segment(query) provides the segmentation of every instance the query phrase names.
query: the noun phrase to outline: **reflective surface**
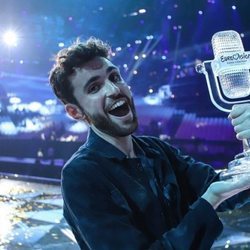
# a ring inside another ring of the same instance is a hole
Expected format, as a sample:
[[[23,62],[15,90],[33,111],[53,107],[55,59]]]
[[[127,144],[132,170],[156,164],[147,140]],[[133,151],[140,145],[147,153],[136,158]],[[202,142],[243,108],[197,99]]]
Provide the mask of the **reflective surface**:
[[[0,219],[1,223],[0,230],[0,250],[8,250],[23,249],[27,250],[36,249],[65,249],[79,249],[68,226],[63,218],[62,209],[62,198],[60,192],[60,187],[57,185],[52,185],[33,183],[23,181],[0,178]]]
[[[63,217],[62,212],[62,199],[59,185],[52,185],[21,181],[18,176],[14,179],[10,179],[2,176],[0,179],[0,220],[1,224],[0,229],[0,250],[10,250],[21,249],[25,250],[38,249],[57,250],[55,249],[72,250],[80,249],[76,243],[73,235]],[[221,213],[220,216],[225,225],[223,234],[215,243],[212,249],[250,249],[250,204],[242,208],[231,212]]]

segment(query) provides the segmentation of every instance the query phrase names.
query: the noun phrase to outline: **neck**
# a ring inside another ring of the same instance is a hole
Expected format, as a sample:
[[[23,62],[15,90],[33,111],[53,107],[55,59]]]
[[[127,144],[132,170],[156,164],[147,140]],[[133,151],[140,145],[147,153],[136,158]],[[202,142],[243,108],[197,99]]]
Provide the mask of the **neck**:
[[[132,137],[131,135],[126,136],[122,137],[115,137],[105,133],[97,129],[96,127],[92,126],[91,127],[95,133],[103,139],[115,146],[117,148],[125,154],[128,158],[132,158],[136,157],[133,146]]]

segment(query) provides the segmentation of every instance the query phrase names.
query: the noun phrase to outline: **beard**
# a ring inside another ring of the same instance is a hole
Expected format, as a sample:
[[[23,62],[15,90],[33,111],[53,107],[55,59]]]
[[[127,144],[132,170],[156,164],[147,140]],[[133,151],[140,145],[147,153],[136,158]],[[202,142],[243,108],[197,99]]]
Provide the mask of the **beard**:
[[[94,125],[98,130],[102,131],[102,132],[115,137],[123,137],[127,136],[131,134],[137,129],[138,125],[138,121],[134,103],[133,98],[129,101],[129,106],[132,113],[133,118],[132,121],[127,121],[124,126],[120,126],[120,125],[112,121],[108,114],[103,114],[97,113],[93,114],[89,114],[88,111],[84,111],[88,123]]]

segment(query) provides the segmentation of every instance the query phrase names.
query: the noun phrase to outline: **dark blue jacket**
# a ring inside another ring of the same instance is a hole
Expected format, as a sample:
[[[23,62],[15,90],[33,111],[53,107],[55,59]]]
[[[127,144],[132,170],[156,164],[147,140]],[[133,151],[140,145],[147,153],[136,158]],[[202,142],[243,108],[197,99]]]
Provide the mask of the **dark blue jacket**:
[[[191,157],[181,155],[180,151],[159,139],[151,137],[133,137],[133,141],[137,158],[127,158],[125,154],[90,130],[87,142],[75,153],[65,166],[62,173],[62,190],[64,202],[64,215],[72,230],[81,249],[113,250],[166,249],[201,250],[210,249],[214,241],[219,235],[223,228],[222,224],[212,206],[205,200],[200,198],[211,183],[219,178],[211,166],[195,161]],[[232,208],[238,204],[232,198],[230,202],[226,202],[221,205],[220,209]],[[245,196],[238,197],[238,202],[242,202]]]

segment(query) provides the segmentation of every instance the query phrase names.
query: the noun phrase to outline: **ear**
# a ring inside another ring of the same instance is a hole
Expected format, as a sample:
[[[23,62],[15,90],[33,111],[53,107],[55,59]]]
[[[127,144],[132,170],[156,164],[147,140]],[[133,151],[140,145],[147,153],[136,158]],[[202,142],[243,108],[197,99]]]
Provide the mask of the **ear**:
[[[74,104],[69,103],[65,105],[65,109],[69,116],[76,120],[84,120],[85,118],[85,116],[81,110],[78,106]]]

